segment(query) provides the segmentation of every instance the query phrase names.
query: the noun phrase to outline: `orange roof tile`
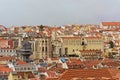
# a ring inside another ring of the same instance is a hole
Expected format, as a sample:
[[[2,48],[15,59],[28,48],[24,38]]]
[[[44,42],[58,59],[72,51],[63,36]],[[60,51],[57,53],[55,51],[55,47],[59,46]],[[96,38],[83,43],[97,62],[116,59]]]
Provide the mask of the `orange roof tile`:
[[[15,60],[15,57],[11,56],[2,56],[1,58],[0,56],[0,61],[12,60]]]
[[[88,68],[98,65],[101,61],[102,60],[94,60],[92,61],[83,61],[84,65]]]
[[[105,26],[120,26],[120,22],[102,22],[102,25]]]
[[[39,70],[37,71],[42,72],[46,72],[46,69],[43,67],[41,67],[37,69]]]
[[[66,70],[62,68],[55,68],[55,67],[48,70],[53,71],[58,73],[62,73]]]
[[[85,37],[85,39],[102,39],[102,37],[96,36],[97,37],[91,36],[89,37]]]
[[[109,71],[108,69],[70,69],[66,71],[59,77],[59,79],[57,80],[72,80],[74,78],[81,78],[85,80],[88,80],[86,79],[92,77],[93,78],[94,76],[95,80],[101,80],[103,76],[104,77],[109,78],[112,80],[114,80],[112,77],[112,76]],[[115,74],[117,74],[116,72]]]
[[[119,67],[120,65],[118,62],[107,62],[102,64],[110,67]]]
[[[27,80],[41,80],[38,78],[30,78]]]
[[[25,74],[29,75],[28,76],[28,79],[32,78],[36,78],[35,77],[31,71],[27,71],[29,72],[17,72],[18,76],[21,76],[24,80],[26,76]]]
[[[102,63],[113,62],[113,59],[106,58],[101,61]]]
[[[58,80],[58,78],[48,78],[45,80]]]
[[[81,37],[77,36],[74,36],[70,37],[60,37],[63,39],[81,39]]]
[[[54,71],[46,71],[48,75],[48,78],[56,78],[57,76]]]
[[[17,61],[16,64],[19,65],[27,64],[27,62],[23,61]]]
[[[12,72],[12,69],[11,69],[7,67],[0,67],[0,72]]]

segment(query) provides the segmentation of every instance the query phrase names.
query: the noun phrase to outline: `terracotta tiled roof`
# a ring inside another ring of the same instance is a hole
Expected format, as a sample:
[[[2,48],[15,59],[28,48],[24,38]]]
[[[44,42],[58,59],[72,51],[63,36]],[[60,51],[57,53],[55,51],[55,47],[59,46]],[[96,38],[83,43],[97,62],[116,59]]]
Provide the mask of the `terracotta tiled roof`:
[[[0,48],[4,49],[2,48],[7,49],[14,47],[13,46],[13,40],[1,39],[0,40]]]
[[[92,61],[83,61],[84,65],[88,68],[98,65],[101,61],[102,60],[94,60]]]
[[[28,64],[24,61],[17,61],[16,64],[19,65]]]
[[[95,49],[97,50],[92,49],[94,50],[80,50],[80,52],[90,52],[88,53],[93,52],[101,52],[101,50]]]
[[[57,73],[61,73],[60,74],[64,72],[66,70],[62,68],[51,68],[50,71],[53,71]]]
[[[115,32],[120,31],[120,29],[106,29],[101,31],[105,32]]]
[[[8,43],[8,44],[10,47],[11,49],[13,46],[13,40],[9,40]]]
[[[51,58],[51,60],[58,60],[58,58]]]
[[[101,61],[102,63],[113,62],[113,60],[108,58],[106,58]]]
[[[60,37],[63,39],[81,39],[81,37],[79,36],[73,36],[69,37]],[[102,39],[102,37],[96,36],[97,37],[91,36],[87,37],[84,38],[86,39]]]
[[[102,25],[105,26],[120,26],[120,22],[102,22]]]
[[[29,80],[41,80],[38,78],[29,78]]]
[[[3,64],[1,65],[0,66],[1,67],[6,67],[8,65]]]
[[[84,56],[88,56],[100,54],[103,52],[100,50],[80,50],[81,55]]]
[[[29,78],[28,79],[32,78],[36,78],[35,77],[31,71],[27,71],[29,72],[17,72],[18,76],[21,76],[23,80],[24,78],[25,80],[25,77]],[[26,76],[26,75],[27,75],[28,76]]]
[[[48,78],[56,78],[57,76],[54,71],[46,71],[48,75]]]
[[[11,60],[15,60],[15,57],[9,56],[2,56],[1,58],[0,56],[0,61],[6,61]]]
[[[45,80],[58,80],[58,78],[48,78]]]
[[[74,62],[81,62],[81,60],[76,58],[69,58],[69,61]]]
[[[70,37],[60,37],[63,39],[81,39],[81,37],[77,36],[74,36]]]
[[[68,66],[69,65],[83,65],[83,62],[79,61],[73,61],[71,62],[66,62]]]
[[[47,71],[44,67],[40,67],[39,69],[38,67],[38,71],[41,72],[46,72]]]
[[[74,78],[81,78],[85,80],[86,80],[91,77],[94,78],[96,79],[94,80],[102,80],[103,77],[108,78],[110,78],[110,80],[114,80],[112,77],[112,76],[109,71],[108,69],[70,69],[66,71],[60,76],[61,77],[57,80],[72,80]],[[117,74],[116,72],[115,74]]]
[[[105,65],[109,67],[119,67],[120,65],[118,62],[107,62],[102,64]]]
[[[4,40],[6,39],[2,40],[4,39],[0,40],[0,46],[1,48],[5,48],[8,41],[9,40]]]
[[[11,69],[7,67],[0,67],[0,72],[12,72],[12,69]]]
[[[4,40],[4,38],[2,37],[0,37],[0,40]]]
[[[98,37],[97,35],[97,37],[91,36],[89,37],[85,37],[85,39],[102,39],[102,37]]]
[[[112,76],[112,78],[116,79],[117,77],[118,79],[118,69],[116,68],[109,68],[108,70]]]

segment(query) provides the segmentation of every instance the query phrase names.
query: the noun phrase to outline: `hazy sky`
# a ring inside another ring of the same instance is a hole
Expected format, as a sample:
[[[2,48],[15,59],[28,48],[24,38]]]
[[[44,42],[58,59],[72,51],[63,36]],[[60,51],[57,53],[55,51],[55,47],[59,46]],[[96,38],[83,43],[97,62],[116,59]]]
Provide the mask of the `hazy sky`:
[[[57,25],[74,24],[82,24],[89,23],[87,24],[93,23],[98,24],[103,21],[120,21],[120,0],[0,0],[0,24],[7,26],[11,26],[14,25],[18,26],[25,25],[42,25],[40,24],[47,25]]]

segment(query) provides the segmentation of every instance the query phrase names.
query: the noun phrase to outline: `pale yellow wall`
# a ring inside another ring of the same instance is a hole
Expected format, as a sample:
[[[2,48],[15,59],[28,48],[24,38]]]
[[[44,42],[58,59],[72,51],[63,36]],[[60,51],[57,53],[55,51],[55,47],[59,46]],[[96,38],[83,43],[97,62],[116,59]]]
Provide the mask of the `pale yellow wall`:
[[[86,49],[98,49],[103,50],[103,40],[101,39],[89,39],[91,40],[87,40],[87,45]]]
[[[0,61],[0,64],[7,64],[9,62],[7,61]]]
[[[83,46],[81,46],[81,39],[79,38],[72,38],[70,39],[63,39],[63,49],[66,48],[68,48],[68,54],[73,54],[74,53],[73,50],[73,48],[75,52],[78,48],[78,50],[83,50]],[[98,49],[103,51],[103,39],[101,38],[95,39],[97,38],[88,38],[90,39],[86,39],[87,43],[87,45],[85,49],[87,50],[94,49]]]
[[[74,53],[73,50],[73,48],[75,52],[77,49],[80,50],[82,49],[82,46],[78,45],[77,46],[69,45],[66,46],[65,44],[64,47],[65,49],[67,47],[68,48],[68,52],[69,54],[73,54]]]
[[[18,77],[19,76],[15,74],[14,76],[11,72],[8,76],[8,80],[19,80]]]
[[[69,54],[73,54],[74,53],[73,50],[74,48],[74,51],[79,50],[83,49],[82,48],[81,43],[81,39],[80,38],[78,39],[63,39],[63,48],[68,48],[68,52]]]
[[[13,80],[13,77],[11,73],[8,75],[8,80]]]

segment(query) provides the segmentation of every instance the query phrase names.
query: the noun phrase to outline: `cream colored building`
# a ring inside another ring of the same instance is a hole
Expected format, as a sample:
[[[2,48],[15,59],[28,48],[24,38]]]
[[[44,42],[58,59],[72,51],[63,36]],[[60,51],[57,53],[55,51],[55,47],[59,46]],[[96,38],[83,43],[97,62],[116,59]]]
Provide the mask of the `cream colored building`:
[[[10,74],[9,72],[8,79],[9,80],[20,80],[18,75],[17,72],[11,72]]]
[[[104,43],[102,37],[86,37],[72,36],[66,37],[68,36],[64,37],[61,37],[62,41],[62,54],[75,54],[76,51],[82,50],[86,49],[84,50],[94,50],[92,49],[96,50],[97,49],[103,51],[104,47],[103,48]]]
[[[33,43],[32,48],[33,46],[33,55],[34,59],[45,59],[49,57],[50,57],[51,53],[51,38],[49,37],[39,37],[41,38],[36,38],[34,42]]]

